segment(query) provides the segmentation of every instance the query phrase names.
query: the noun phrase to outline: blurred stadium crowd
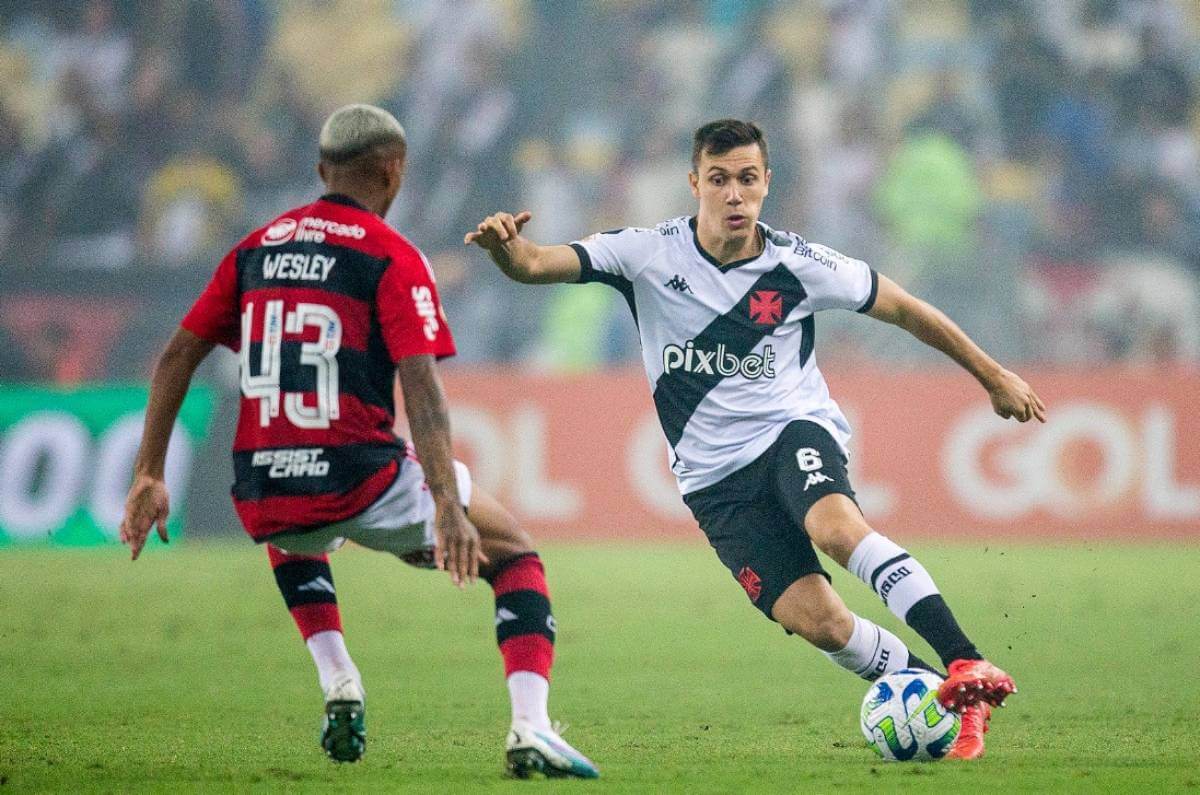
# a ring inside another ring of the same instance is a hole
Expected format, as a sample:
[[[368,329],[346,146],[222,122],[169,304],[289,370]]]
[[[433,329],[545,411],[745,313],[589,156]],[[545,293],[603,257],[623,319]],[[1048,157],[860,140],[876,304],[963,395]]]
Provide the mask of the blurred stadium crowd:
[[[314,169],[316,132],[328,111],[351,100],[378,103],[394,111],[410,135],[408,181],[388,219],[431,256],[464,362],[502,361],[575,371],[636,358],[636,341],[622,300],[604,287],[529,288],[509,283],[461,239],[488,211],[532,209],[531,237],[562,242],[605,228],[656,223],[693,207],[685,176],[693,128],[715,117],[754,118],[768,131],[774,175],[764,220],[863,259],[941,306],[999,355],[1030,361],[1080,365],[1098,360],[1197,361],[1200,350],[1200,3],[1182,0],[812,0],[801,2],[599,0],[582,4],[517,0],[166,0],[155,2],[0,0],[0,380],[73,381],[144,377],[156,352],[225,250],[250,228],[320,193]],[[874,324],[838,318],[820,325],[822,359],[912,361],[924,354]]]

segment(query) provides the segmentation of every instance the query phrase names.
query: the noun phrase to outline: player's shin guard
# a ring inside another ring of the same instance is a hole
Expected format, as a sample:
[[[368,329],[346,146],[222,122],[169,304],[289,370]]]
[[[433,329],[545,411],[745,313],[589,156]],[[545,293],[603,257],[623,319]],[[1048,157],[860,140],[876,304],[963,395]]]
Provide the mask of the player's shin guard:
[[[357,682],[361,682],[360,675],[345,646],[331,569],[326,555],[313,556],[288,554],[269,544],[268,554],[280,592],[314,660],[322,689],[326,691],[337,676],[348,674]]]
[[[868,681],[872,681],[890,672],[907,668],[920,668],[932,670],[926,663],[910,653],[903,641],[893,634],[870,621],[854,615],[854,628],[850,639],[845,647],[839,651],[823,653],[834,663]]]
[[[846,567],[875,591],[892,613],[904,621],[932,646],[946,666],[955,659],[977,659],[982,658],[974,645],[964,634],[926,569],[904,549],[879,533],[871,533],[855,548]]]
[[[550,727],[547,704],[556,626],[552,613],[542,564],[536,553],[527,553],[502,562],[484,575],[495,593],[495,626],[512,705],[514,721],[527,722],[539,728]]]
[[[556,631],[542,564],[537,554],[531,552],[503,562],[485,576],[494,591],[496,608],[495,619],[497,639],[504,662],[506,677],[518,671],[529,671],[548,679],[553,660],[553,647]]]

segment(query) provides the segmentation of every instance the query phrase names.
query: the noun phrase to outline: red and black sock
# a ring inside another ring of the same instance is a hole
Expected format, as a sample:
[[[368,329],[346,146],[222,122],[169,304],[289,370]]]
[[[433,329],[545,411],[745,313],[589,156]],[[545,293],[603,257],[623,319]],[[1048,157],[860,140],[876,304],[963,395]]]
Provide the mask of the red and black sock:
[[[502,562],[484,575],[495,593],[497,639],[504,662],[506,677],[517,671],[529,671],[548,679],[554,656],[553,648],[556,632],[556,624],[552,612],[542,563],[536,552],[529,552]]]
[[[268,544],[267,551],[277,584],[285,602],[303,638],[307,641],[310,636],[323,631],[342,631],[341,623],[332,574],[327,555],[297,555],[286,553]]]

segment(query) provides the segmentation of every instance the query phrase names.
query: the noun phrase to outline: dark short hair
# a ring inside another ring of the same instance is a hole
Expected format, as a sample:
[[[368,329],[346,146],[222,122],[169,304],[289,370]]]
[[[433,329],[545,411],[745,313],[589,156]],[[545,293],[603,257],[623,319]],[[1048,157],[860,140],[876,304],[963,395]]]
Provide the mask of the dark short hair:
[[[756,123],[732,119],[722,119],[705,124],[696,130],[693,141],[692,158],[693,171],[698,171],[701,154],[720,155],[740,146],[756,144],[760,147],[764,162],[764,169],[768,166],[768,148],[765,134]]]

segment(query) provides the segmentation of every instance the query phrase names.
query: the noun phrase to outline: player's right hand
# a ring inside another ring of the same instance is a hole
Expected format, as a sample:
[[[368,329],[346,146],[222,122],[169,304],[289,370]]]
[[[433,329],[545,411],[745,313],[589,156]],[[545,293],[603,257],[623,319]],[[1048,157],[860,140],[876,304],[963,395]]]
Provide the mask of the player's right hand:
[[[1046,423],[1046,406],[1028,383],[1011,371],[1001,370],[998,376],[987,386],[994,412],[1004,419],[1013,418],[1023,423],[1033,419]]]
[[[523,227],[532,217],[531,211],[523,211],[515,215],[505,212],[497,213],[489,216],[480,223],[475,231],[467,233],[464,237],[464,245],[476,244],[487,251],[494,251],[517,237]]]
[[[435,541],[434,558],[437,568],[448,571],[453,583],[460,588],[473,584],[478,577],[480,563],[487,564],[490,560],[484,555],[478,531],[468,519],[459,505],[437,509],[435,523]]]
[[[133,560],[137,560],[146,542],[151,528],[157,523],[158,535],[164,543],[168,542],[166,523],[169,513],[169,496],[164,481],[147,475],[137,475],[126,499],[124,516],[120,525],[120,541],[130,546]]]

